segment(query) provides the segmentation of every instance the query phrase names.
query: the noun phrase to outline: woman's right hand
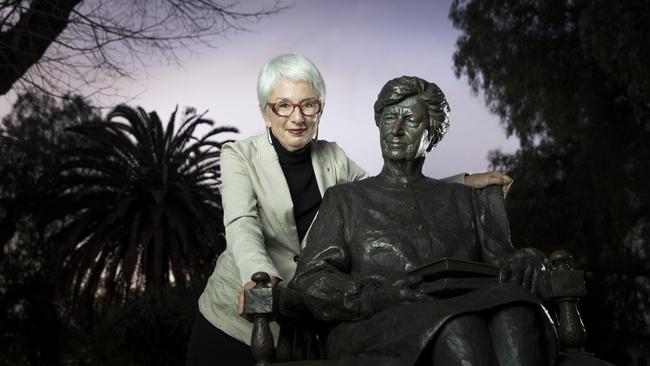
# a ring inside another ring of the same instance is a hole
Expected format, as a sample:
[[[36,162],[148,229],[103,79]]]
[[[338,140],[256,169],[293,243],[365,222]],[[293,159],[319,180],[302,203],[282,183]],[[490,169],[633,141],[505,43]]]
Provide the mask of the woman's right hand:
[[[237,310],[239,315],[242,316],[250,321],[252,319],[244,314],[244,292],[255,287],[256,286],[255,282],[249,281],[244,285],[242,290],[239,295],[237,305]],[[274,276],[270,276],[271,280],[267,283],[267,287],[271,288],[276,287],[280,280]]]

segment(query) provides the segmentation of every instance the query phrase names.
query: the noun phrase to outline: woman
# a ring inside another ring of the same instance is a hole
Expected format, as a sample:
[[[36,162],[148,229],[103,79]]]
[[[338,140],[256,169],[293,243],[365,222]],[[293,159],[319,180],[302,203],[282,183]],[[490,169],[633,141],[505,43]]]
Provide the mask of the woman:
[[[249,277],[255,272],[264,271],[272,276],[271,287],[292,278],[301,249],[301,243],[318,209],[322,196],[326,189],[336,184],[360,180],[367,177],[367,173],[353,162],[335,143],[317,140],[318,126],[325,100],[325,85],[321,75],[311,61],[301,55],[287,54],[276,57],[264,65],[258,77],[257,91],[260,109],[267,128],[266,133],[224,145],[221,157],[222,181],[221,191],[223,202],[227,248],[220,257],[199,301],[199,312],[194,324],[188,350],[187,365],[252,365],[254,361],[248,346],[252,329],[251,323],[242,317],[241,290],[254,287]],[[447,180],[462,182],[477,187],[493,184],[508,185],[512,179],[498,173],[485,173],[471,176],[459,175]]]

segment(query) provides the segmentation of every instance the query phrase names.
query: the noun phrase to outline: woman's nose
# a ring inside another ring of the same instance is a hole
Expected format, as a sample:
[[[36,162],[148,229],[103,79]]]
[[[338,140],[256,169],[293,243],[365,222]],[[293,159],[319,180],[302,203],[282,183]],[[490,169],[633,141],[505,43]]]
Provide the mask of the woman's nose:
[[[300,123],[304,121],[304,116],[302,113],[302,112],[299,107],[296,106],[290,115],[289,114],[289,119],[290,121]]]

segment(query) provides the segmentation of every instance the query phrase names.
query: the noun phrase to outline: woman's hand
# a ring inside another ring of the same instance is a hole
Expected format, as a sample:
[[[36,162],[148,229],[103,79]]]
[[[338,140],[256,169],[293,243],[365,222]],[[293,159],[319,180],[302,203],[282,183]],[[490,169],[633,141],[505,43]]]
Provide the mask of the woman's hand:
[[[244,284],[243,290],[240,293],[238,298],[237,307],[238,314],[249,320],[252,320],[244,314],[244,291],[254,288],[256,285],[254,281],[250,281]],[[274,276],[270,276],[271,280],[267,283],[267,287],[271,288],[276,287],[279,282],[280,282],[278,278]]]
[[[488,172],[473,174],[465,176],[465,184],[474,188],[484,188],[490,185],[498,185],[502,186],[504,198],[513,182],[512,178],[500,172],[492,171],[493,172]]]

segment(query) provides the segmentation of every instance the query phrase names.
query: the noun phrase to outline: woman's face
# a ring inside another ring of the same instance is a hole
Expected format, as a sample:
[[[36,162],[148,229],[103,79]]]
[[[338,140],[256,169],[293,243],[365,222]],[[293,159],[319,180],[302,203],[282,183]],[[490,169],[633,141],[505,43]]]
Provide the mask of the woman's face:
[[[307,145],[311,140],[315,134],[322,111],[312,116],[305,116],[297,106],[288,117],[278,116],[268,105],[261,110],[266,126],[271,128],[273,134],[285,149],[289,151],[295,151]],[[268,99],[268,103],[279,103],[286,102],[297,104],[310,100],[318,100],[318,95],[308,82],[304,81],[286,80],[282,79],[271,92]]]

